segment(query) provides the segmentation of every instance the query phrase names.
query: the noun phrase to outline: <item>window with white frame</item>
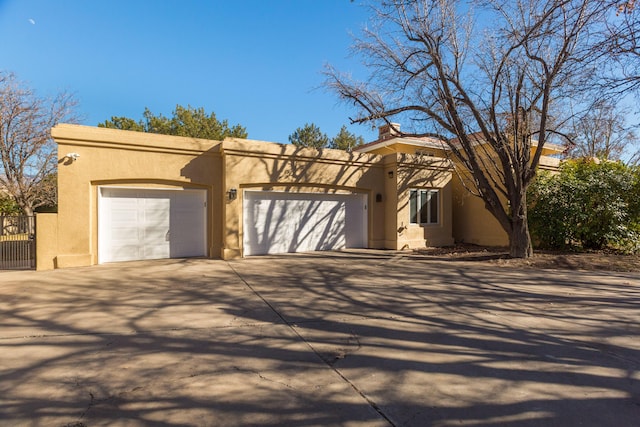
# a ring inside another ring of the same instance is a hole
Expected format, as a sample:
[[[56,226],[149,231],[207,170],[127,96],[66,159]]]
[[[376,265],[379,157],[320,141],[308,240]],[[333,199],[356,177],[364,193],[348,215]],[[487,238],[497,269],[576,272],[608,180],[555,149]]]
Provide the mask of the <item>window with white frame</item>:
[[[439,190],[431,189],[412,189],[410,192],[410,224],[435,224],[439,223]]]

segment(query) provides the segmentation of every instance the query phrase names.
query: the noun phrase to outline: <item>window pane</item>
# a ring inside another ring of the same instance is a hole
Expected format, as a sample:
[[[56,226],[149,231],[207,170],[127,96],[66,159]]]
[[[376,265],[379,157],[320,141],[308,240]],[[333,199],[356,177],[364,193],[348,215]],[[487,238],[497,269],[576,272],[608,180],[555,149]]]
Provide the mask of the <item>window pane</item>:
[[[438,204],[438,191],[431,191],[430,194],[430,223],[438,223],[438,215],[439,211]]]
[[[424,224],[429,222],[428,216],[429,212],[428,208],[429,200],[429,192],[421,189],[420,193],[420,197],[421,201],[420,206],[420,223]]]
[[[418,192],[415,190],[411,190],[410,193],[410,223],[418,223],[418,217],[417,213],[418,207]]]

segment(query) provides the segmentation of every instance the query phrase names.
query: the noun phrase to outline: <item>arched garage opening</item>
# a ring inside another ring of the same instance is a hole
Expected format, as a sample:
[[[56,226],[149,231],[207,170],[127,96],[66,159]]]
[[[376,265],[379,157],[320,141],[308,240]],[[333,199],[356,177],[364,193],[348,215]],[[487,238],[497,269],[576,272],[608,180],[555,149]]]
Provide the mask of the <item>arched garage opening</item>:
[[[99,190],[98,203],[98,263],[137,260],[207,256],[206,190],[196,189],[157,189],[101,186]]]
[[[362,193],[346,194],[336,194],[245,190],[243,198],[243,252],[244,256],[293,252],[332,250],[347,248],[367,248],[368,232],[367,195]]]

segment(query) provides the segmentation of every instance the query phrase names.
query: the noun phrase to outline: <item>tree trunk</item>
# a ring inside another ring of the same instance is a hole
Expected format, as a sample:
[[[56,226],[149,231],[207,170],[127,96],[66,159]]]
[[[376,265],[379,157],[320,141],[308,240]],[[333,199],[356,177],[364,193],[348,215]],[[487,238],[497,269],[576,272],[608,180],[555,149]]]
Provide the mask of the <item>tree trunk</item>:
[[[526,214],[524,215],[520,215],[513,219],[512,220],[512,227],[509,235],[510,249],[510,258],[530,258],[533,254],[532,244],[528,227],[528,223]]]
[[[16,203],[22,212],[23,215],[29,216],[33,216],[34,214],[34,210],[31,203],[30,203],[24,199],[19,197],[14,197],[14,199]]]

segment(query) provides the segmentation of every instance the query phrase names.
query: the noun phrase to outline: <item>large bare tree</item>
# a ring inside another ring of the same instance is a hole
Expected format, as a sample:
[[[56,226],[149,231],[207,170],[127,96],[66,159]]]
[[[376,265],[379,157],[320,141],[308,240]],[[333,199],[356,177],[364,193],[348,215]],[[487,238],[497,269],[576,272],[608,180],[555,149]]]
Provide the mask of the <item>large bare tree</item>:
[[[631,161],[640,154],[639,139],[634,127],[627,124],[627,118],[633,115],[629,108],[617,106],[615,102],[608,99],[603,99],[596,103],[584,114],[578,117],[574,117],[571,122],[572,139],[566,152],[568,157],[593,157],[605,160],[624,160]]]
[[[373,8],[373,20],[354,45],[355,52],[361,56],[371,72],[367,81],[357,81],[331,67],[327,68],[327,83],[342,99],[357,104],[359,113],[352,121],[358,123],[373,121],[403,122],[403,135],[428,135],[440,138],[452,155],[461,178],[473,193],[482,198],[486,206],[509,236],[511,257],[529,257],[533,252],[528,228],[526,190],[534,177],[545,143],[561,135],[561,125],[567,123],[568,102],[582,93],[597,70],[593,44],[599,41],[612,7],[615,13],[615,2],[584,0],[491,0],[466,1],[444,0],[384,0]],[[405,123],[411,123],[410,132],[405,131]]]
[[[72,96],[64,91],[53,98],[38,97],[35,93],[11,73],[0,73],[0,190],[9,194],[25,214],[32,215],[36,207],[56,205],[56,181],[55,176],[57,165],[56,146],[50,135],[51,128],[62,121],[75,122],[73,111],[76,104]]]
[[[613,1],[615,14],[608,19],[601,35],[601,42],[595,45],[595,49],[605,60],[601,65],[605,73],[603,80],[605,88],[608,92],[612,93],[619,99],[619,95],[631,91],[635,91],[637,95],[640,90],[640,2],[633,0],[620,0]]]

